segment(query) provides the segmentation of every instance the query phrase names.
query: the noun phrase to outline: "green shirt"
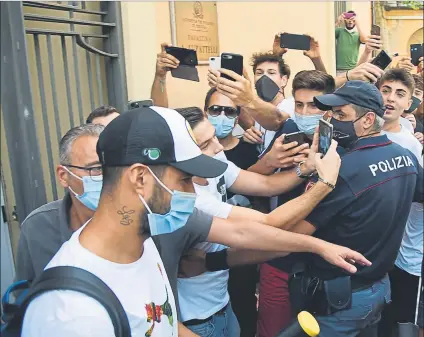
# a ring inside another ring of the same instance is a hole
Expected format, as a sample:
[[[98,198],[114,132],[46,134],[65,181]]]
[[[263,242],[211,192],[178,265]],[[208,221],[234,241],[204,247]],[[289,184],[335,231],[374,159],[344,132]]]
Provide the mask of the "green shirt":
[[[358,60],[360,41],[359,33],[357,31],[350,33],[344,28],[336,28],[335,32],[336,44],[336,70],[349,70],[355,68],[357,64]]]

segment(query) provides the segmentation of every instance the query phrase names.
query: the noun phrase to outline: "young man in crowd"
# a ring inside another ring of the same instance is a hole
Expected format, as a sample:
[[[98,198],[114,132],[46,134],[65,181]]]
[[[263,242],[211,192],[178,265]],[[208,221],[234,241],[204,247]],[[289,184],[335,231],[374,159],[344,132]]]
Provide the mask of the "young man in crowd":
[[[250,249],[299,251],[306,250],[320,253],[327,259],[351,271],[356,271],[345,259],[370,264],[361,255],[348,249],[299,235],[288,233],[253,222],[232,222],[210,217],[194,208],[195,199],[191,176],[212,177],[221,174],[227,168],[224,163],[202,155],[184,119],[174,110],[153,107],[132,110],[115,119],[101,134],[97,146],[97,154],[103,169],[103,185],[98,207],[93,218],[73,234],[69,241],[64,244],[50,262],[46,268],[63,265],[77,266],[93,273],[104,281],[118,297],[128,316],[133,335],[143,335],[148,332],[152,337],[177,335],[177,309],[174,298],[178,262],[183,251],[197,242],[206,240]],[[71,291],[51,291],[35,299],[29,306],[24,318],[23,336],[103,336],[114,336],[114,329],[104,308],[91,297]],[[316,162],[317,166],[326,162],[327,179],[333,179],[338,170],[325,160]],[[152,320],[148,313],[159,306],[161,314]],[[322,195],[330,191],[322,184],[314,192]],[[320,197],[311,192],[307,199],[311,201]],[[150,235],[157,236],[154,244]],[[186,226],[192,221],[196,226]]]
[[[419,280],[421,273],[421,263],[423,259],[423,204],[415,201],[411,206],[398,256],[396,260],[394,269],[389,273],[391,286],[392,303],[386,310],[380,329],[380,336],[386,336],[395,329],[396,322],[403,323],[414,323]],[[382,132],[392,141],[411,151],[417,159],[421,166],[423,165],[422,146],[412,133],[404,128],[400,122],[402,113],[411,107],[415,84],[413,76],[404,69],[393,69],[387,71],[380,80],[378,85],[386,107],[386,112],[384,116],[385,122]]]
[[[100,125],[106,126],[114,119],[119,116],[119,112],[115,107],[111,106],[100,106],[91,112],[89,116],[87,117],[86,122],[88,124],[92,123],[95,124],[102,124]]]
[[[366,43],[366,35],[358,21],[356,13],[353,11],[349,11],[340,15],[336,23],[335,35],[336,41],[336,65],[337,75],[338,75],[356,67],[358,62],[359,48],[361,43]],[[343,24],[345,27],[338,27]]]
[[[97,206],[102,186],[102,169],[95,149],[100,134],[104,128],[101,124],[86,124],[69,130],[60,142],[59,147],[60,164],[56,167],[56,173],[59,183],[66,191],[64,198],[44,205],[33,211],[22,223],[17,253],[16,268],[16,280],[33,280],[40,275],[46,266],[64,242],[70,238],[73,232],[77,230],[92,217]]]
[[[283,144],[285,135],[301,131],[312,143],[312,137],[319,122],[325,112],[320,110],[314,103],[314,97],[333,92],[336,87],[332,76],[320,71],[312,70],[310,71],[302,71],[294,76],[292,93],[295,101],[295,120],[290,119],[286,121],[281,129],[276,134],[273,140],[259,161],[248,170],[263,174],[271,174],[280,169],[287,170],[295,165],[295,157],[298,153],[290,157],[286,157],[288,144]],[[261,265],[258,328],[258,337],[273,337],[290,323],[292,319],[292,315],[288,287],[288,279],[294,264],[299,258],[292,254],[288,257],[276,259]],[[308,176],[304,176],[304,182],[291,191],[276,197],[275,208],[301,195],[305,191]],[[291,164],[286,161],[292,159]],[[288,163],[292,166],[287,168]]]

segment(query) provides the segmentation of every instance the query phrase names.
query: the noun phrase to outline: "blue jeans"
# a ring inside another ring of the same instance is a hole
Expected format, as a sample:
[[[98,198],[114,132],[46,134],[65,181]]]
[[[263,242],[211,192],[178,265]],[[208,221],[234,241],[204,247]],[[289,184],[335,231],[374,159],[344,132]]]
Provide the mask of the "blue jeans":
[[[193,332],[202,337],[240,337],[240,331],[239,324],[230,304],[232,303],[229,303],[226,309],[223,313],[213,315],[212,319],[209,321],[198,325],[188,326],[186,327]]]
[[[381,313],[385,305],[390,302],[391,298],[390,287],[390,282],[387,275],[382,279],[374,283],[371,287],[361,291],[352,293],[352,307],[347,310],[343,310],[329,316],[320,316],[316,317],[320,327],[320,337],[352,337],[356,336],[371,337],[377,336],[378,323],[381,318]]]

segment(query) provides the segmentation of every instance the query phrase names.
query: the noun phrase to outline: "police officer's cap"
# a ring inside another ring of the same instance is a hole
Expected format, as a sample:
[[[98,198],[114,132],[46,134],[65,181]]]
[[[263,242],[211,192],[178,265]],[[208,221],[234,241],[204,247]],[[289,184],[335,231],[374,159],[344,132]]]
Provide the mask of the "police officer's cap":
[[[346,82],[346,84],[338,89],[333,93],[314,97],[314,101],[316,105],[320,110],[325,111],[331,110],[333,107],[354,104],[369,109],[377,114],[378,116],[383,117],[385,110],[382,96],[376,86],[362,81],[355,80]]]

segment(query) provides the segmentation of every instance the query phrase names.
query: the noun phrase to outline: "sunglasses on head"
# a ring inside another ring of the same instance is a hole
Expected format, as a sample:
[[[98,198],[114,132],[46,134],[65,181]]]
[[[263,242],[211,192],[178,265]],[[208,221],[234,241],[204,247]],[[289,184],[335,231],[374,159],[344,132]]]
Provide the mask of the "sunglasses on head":
[[[237,108],[230,107],[228,106],[213,105],[208,108],[208,112],[211,116],[215,117],[221,115],[222,111],[224,112],[225,116],[227,116],[229,118],[235,118],[238,116],[238,112]]]

